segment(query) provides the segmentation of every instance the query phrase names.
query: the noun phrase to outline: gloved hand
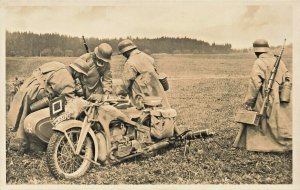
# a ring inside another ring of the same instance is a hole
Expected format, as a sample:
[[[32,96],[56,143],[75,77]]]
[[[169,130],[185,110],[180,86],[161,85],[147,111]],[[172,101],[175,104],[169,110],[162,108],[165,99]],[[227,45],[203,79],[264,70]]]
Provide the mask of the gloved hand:
[[[103,100],[103,96],[105,95],[101,94],[91,94],[88,99],[89,100],[93,100],[99,102],[101,102]]]
[[[102,97],[102,101],[104,101],[104,102],[109,99],[109,97],[110,93],[106,91],[104,95]]]
[[[117,86],[116,91],[116,95],[118,96],[122,96],[123,97],[127,96],[127,94],[126,90],[124,90],[121,86]]]
[[[243,109],[250,111],[253,111],[252,107],[246,104],[243,104]]]

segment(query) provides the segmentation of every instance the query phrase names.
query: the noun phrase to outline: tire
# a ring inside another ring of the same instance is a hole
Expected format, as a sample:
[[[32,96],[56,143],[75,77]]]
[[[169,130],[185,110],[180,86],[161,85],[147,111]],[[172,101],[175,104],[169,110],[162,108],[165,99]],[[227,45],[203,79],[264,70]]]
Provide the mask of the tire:
[[[87,160],[75,155],[72,150],[65,136],[62,132],[55,131],[50,140],[48,145],[47,152],[47,164],[50,171],[56,179],[64,179],[64,178],[68,179],[77,178],[85,174],[90,168],[91,162]],[[82,150],[80,154],[81,155],[86,158],[91,159],[93,158],[93,143],[91,137],[87,136],[82,146]],[[76,145],[78,141],[80,133],[80,128],[72,128],[66,132],[75,146],[74,148],[76,149]],[[63,161],[62,156],[64,159]]]

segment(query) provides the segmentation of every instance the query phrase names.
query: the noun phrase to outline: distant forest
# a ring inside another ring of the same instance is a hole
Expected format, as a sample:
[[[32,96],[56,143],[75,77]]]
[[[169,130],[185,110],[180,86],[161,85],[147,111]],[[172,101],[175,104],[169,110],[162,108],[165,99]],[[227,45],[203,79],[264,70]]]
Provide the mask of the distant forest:
[[[73,37],[65,35],[61,35],[56,33],[36,34],[31,32],[12,32],[6,31],[6,56],[69,56],[69,57],[82,55],[86,52],[84,48],[82,38],[78,37]],[[141,50],[150,54],[155,53],[187,54],[200,54],[215,53],[226,54],[232,51],[230,43],[223,44],[209,43],[204,41],[188,38],[179,38],[163,37],[151,39],[143,38],[130,38],[138,47]],[[103,42],[109,43],[113,47],[114,53],[118,53],[117,44],[123,39],[111,38],[113,39],[85,38],[91,52],[96,46]]]

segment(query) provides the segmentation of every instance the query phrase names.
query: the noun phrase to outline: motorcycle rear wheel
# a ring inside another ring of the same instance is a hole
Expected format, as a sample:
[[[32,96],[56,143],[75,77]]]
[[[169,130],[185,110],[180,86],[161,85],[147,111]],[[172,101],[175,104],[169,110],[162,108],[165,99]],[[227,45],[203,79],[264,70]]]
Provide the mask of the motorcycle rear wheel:
[[[55,131],[50,140],[48,145],[47,152],[47,160],[48,168],[55,178],[60,179],[66,178],[68,179],[77,178],[85,174],[88,170],[90,168],[91,162],[87,159],[92,159],[93,155],[93,144],[91,138],[87,136],[82,146],[81,150],[80,155],[86,158],[84,159],[77,155],[75,155],[65,135],[61,132]],[[74,128],[66,132],[72,142],[75,149],[80,135],[80,128]]]

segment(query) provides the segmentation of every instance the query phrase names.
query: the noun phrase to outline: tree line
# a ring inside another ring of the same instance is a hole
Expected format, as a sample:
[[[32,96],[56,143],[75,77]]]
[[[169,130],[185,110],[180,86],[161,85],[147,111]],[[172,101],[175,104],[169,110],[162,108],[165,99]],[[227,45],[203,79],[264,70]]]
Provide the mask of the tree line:
[[[86,52],[83,43],[82,38],[54,33],[38,34],[30,32],[12,32],[6,31],[6,56],[76,56],[80,56]],[[151,39],[145,38],[135,38],[127,37],[130,39],[137,45],[139,49],[148,53],[160,53],[183,54],[193,54],[216,53],[229,53],[232,51],[231,44],[227,43],[223,44],[209,43],[204,41],[185,37],[183,38],[179,38],[163,37]],[[119,38],[110,38],[112,39],[105,38],[102,39],[90,37],[92,38],[85,38],[91,52],[96,46],[104,42],[109,43],[113,47],[114,53],[118,53],[117,44],[123,39]]]

